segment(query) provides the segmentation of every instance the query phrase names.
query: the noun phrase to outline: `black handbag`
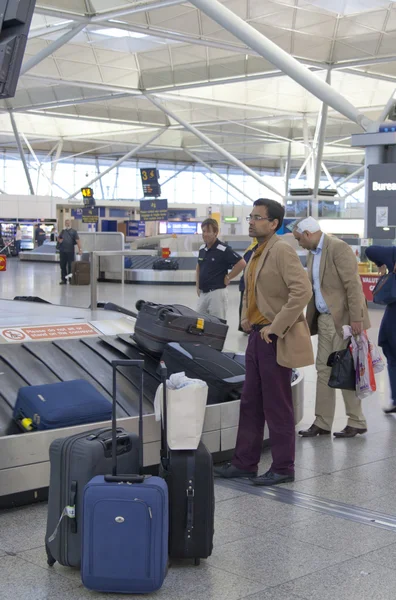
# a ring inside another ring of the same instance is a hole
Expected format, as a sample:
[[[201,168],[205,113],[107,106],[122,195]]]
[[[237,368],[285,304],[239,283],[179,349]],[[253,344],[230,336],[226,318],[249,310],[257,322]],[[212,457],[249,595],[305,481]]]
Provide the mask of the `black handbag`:
[[[395,264],[393,272],[389,272],[389,273],[381,277],[378,282],[373,291],[373,299],[374,303],[381,305],[388,305],[396,302],[396,264]]]
[[[331,367],[331,374],[329,379],[328,386],[332,388],[345,390],[356,391],[356,372],[353,357],[350,348],[350,343],[347,348],[330,354],[328,359],[327,366]]]

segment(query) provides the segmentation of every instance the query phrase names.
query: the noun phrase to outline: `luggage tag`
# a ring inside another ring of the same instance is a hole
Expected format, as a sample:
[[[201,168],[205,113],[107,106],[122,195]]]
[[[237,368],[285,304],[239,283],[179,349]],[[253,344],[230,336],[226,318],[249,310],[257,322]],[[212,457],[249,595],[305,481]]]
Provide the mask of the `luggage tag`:
[[[58,532],[63,518],[66,516],[71,519],[75,519],[76,515],[75,508],[75,506],[66,506],[63,510],[61,514],[60,518],[55,529],[53,533],[48,539],[49,543],[55,540],[56,536]]]

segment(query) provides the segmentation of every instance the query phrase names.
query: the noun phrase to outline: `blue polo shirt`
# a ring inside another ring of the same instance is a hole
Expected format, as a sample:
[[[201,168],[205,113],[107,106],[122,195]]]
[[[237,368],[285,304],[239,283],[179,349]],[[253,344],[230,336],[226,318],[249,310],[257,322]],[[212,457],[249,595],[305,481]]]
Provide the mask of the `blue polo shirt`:
[[[242,258],[239,254],[233,251],[231,247],[216,239],[216,241],[210,249],[204,244],[200,247],[198,259],[198,264],[200,268],[199,284],[199,288],[204,294],[214,290],[225,288],[224,279],[230,269],[232,269]]]

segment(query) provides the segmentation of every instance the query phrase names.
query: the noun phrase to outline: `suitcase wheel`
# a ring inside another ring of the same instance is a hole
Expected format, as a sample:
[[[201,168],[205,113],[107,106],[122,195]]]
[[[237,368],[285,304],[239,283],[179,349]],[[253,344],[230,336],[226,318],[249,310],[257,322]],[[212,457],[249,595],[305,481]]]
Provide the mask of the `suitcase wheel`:
[[[56,561],[51,554],[48,547],[46,545],[47,561],[48,566],[53,567],[56,562]]]
[[[200,564],[200,558],[195,558],[194,560],[194,564],[195,566],[199,566]]]

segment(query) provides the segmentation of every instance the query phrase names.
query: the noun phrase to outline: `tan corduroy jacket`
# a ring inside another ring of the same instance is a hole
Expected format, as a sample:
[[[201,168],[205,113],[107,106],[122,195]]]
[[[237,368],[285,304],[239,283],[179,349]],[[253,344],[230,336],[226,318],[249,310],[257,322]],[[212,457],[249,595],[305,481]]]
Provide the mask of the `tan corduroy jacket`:
[[[274,334],[278,336],[277,349],[277,362],[282,366],[293,368],[308,366],[314,363],[314,358],[309,329],[303,313],[312,296],[312,286],[297,254],[290,245],[282,241],[279,236],[274,235],[268,243],[257,265],[255,280],[255,290],[257,306],[262,314],[272,323],[271,328]],[[245,290],[243,305],[242,319],[246,318],[246,313],[248,298]],[[249,267],[249,263],[245,270],[246,290]]]
[[[359,275],[356,257],[351,248],[343,241],[325,234],[323,245],[320,267],[321,292],[332,316],[337,332],[342,335],[342,325],[348,325],[352,322],[363,322],[364,330],[371,327],[368,314],[367,303],[363,292],[361,280]],[[307,321],[312,335],[316,335],[318,331],[318,319],[319,313],[316,308],[314,295],[308,305],[307,314]],[[309,278],[312,284],[313,278],[312,274],[314,256],[309,252],[307,263]]]

